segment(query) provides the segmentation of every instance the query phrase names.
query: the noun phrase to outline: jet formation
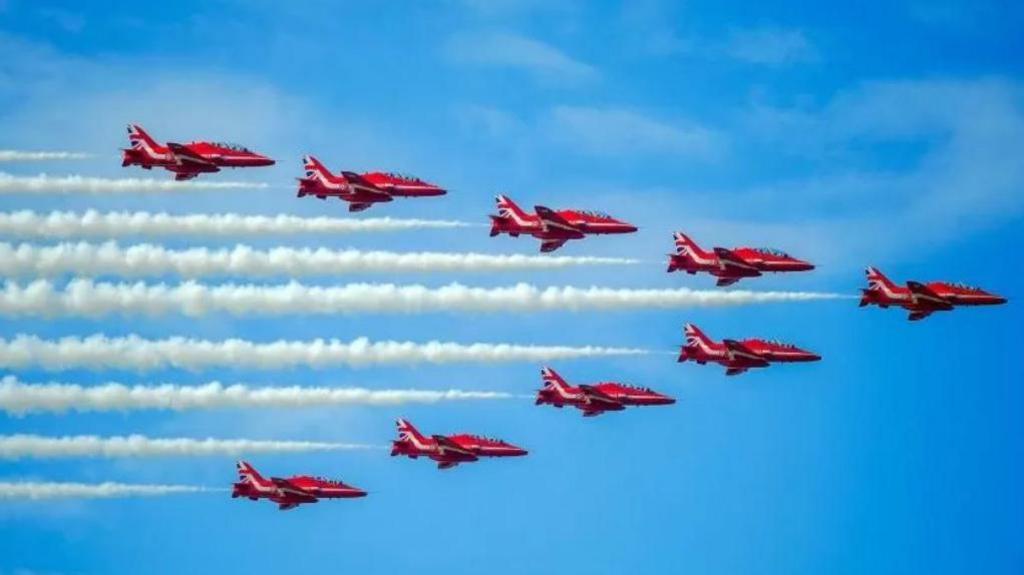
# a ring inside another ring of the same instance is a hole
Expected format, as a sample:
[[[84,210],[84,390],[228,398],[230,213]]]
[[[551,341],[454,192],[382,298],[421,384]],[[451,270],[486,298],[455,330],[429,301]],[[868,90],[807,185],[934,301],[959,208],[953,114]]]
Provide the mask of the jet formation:
[[[239,461],[237,465],[239,481],[233,484],[232,498],[247,498],[251,500],[267,499],[278,504],[278,510],[289,510],[303,504],[315,503],[321,499],[354,498],[363,497],[368,494],[361,489],[348,485],[341,481],[305,475],[299,475],[286,478],[273,477],[265,478],[247,461]]]
[[[908,320],[913,321],[921,320],[938,311],[949,311],[957,307],[968,306],[1000,305],[1007,302],[1006,298],[991,293],[979,288],[960,283],[936,282],[923,283],[915,281],[908,281],[905,286],[898,286],[874,267],[867,267],[868,288],[863,289],[859,306],[876,305],[884,309],[893,306],[901,307],[909,312]]]
[[[129,124],[127,128],[130,147],[122,150],[122,167],[136,165],[148,170],[156,167],[163,168],[173,173],[176,180],[180,181],[193,179],[204,173],[218,173],[223,168],[261,167],[274,165],[275,161],[268,157],[257,153],[241,145],[221,142],[195,141],[184,144],[172,142],[161,144],[151,137],[139,124]]]

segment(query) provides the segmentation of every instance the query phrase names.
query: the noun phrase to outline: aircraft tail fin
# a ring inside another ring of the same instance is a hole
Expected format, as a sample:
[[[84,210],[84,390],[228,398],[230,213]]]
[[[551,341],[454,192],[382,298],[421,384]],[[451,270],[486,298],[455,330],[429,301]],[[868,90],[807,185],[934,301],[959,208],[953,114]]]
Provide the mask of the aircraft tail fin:
[[[315,157],[310,154],[308,154],[303,157],[304,170],[307,178],[328,178],[332,176],[331,172]]]
[[[702,249],[697,243],[684,233],[676,231],[673,235],[677,255],[687,259],[694,264],[707,263],[711,263],[716,257],[712,254]]]
[[[237,462],[237,466],[239,477],[241,483],[246,483],[257,486],[264,484],[266,481],[252,465],[246,461],[242,460]]]
[[[127,127],[128,135],[131,148],[136,149],[147,147],[154,150],[162,148],[139,124],[129,124]]]
[[[544,388],[550,388],[565,389],[568,385],[567,383],[556,371],[549,367],[544,367],[541,371],[542,378],[544,382]]]
[[[425,441],[425,437],[408,421],[402,418],[396,420],[396,424],[399,436],[398,442],[416,442],[421,443]]]
[[[711,343],[710,339],[702,330],[692,323],[686,323],[684,327],[684,332],[688,346],[697,345],[700,343]]]
[[[527,218],[527,213],[508,197],[504,195],[497,195],[496,201],[499,217],[512,220],[522,224]]]
[[[862,296],[859,303],[860,308],[878,301],[880,297],[886,294],[890,295],[898,291],[898,287],[887,277],[876,268],[870,266],[865,269],[868,282],[868,287],[862,290]]]

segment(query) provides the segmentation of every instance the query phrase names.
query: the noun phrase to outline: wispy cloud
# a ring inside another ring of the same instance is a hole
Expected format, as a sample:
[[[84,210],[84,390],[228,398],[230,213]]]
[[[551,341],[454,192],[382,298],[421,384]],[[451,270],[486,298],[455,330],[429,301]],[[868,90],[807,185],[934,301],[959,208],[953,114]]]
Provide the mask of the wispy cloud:
[[[728,56],[741,61],[754,64],[777,66],[789,64],[816,61],[820,55],[801,30],[769,27],[747,29],[733,29],[724,47],[724,53]]]
[[[0,234],[28,238],[65,239],[72,238],[105,238],[126,236],[163,237],[197,236],[202,237],[264,237],[269,235],[322,234],[339,234],[400,231],[423,229],[446,229],[470,227],[476,224],[450,220],[403,219],[386,217],[358,219],[353,218],[313,217],[307,218],[283,214],[273,216],[247,215],[229,213],[172,215],[164,212],[111,212],[103,213],[92,210],[79,213],[59,211],[42,213],[25,210],[13,212],[0,212]]]
[[[539,79],[552,82],[575,82],[595,79],[599,76],[598,71],[592,66],[571,57],[553,46],[536,39],[505,32],[488,32],[484,33],[456,35],[449,40],[446,47],[447,55],[452,61],[462,64],[514,69],[528,73]]]
[[[147,244],[122,247],[112,242],[101,244],[80,243],[43,246],[0,242],[0,275],[11,277],[58,277],[69,273],[88,276],[113,275],[124,277],[148,277],[172,274],[188,278],[216,276],[245,277],[316,276],[361,273],[432,272],[493,272],[538,269],[553,269],[587,265],[627,265],[640,263],[634,259],[579,256],[543,256],[539,255],[423,252],[401,253],[379,251],[339,250],[278,247],[263,251],[242,244],[229,249],[193,248],[178,250]]]
[[[91,386],[55,382],[36,384],[23,383],[12,376],[5,376],[0,382],[0,410],[16,416],[46,412],[50,413],[155,410],[183,411],[188,410],[261,408],[308,408],[330,406],[391,406],[411,404],[430,404],[455,401],[499,400],[513,398],[511,394],[493,391],[404,389],[381,389],[289,386],[253,387],[239,384],[226,385],[216,382],[193,386],[167,384],[129,386],[114,382]]]
[[[550,120],[546,123],[551,138],[581,152],[605,156],[643,154],[659,154],[705,158],[713,157],[725,146],[722,136],[714,130],[697,125],[654,118],[629,109],[617,108],[601,108],[574,106],[558,106],[552,110]]]
[[[0,368],[21,369],[33,367],[48,371],[61,371],[73,369],[114,369],[141,372],[170,368],[197,370],[219,367],[253,370],[286,369],[301,366],[320,368],[339,366],[410,365],[425,363],[443,364],[463,362],[481,363],[536,362],[592,357],[648,354],[647,350],[632,348],[589,346],[578,347],[510,344],[506,343],[475,343],[376,341],[361,337],[351,341],[331,340],[288,341],[282,340],[265,343],[236,339],[214,341],[175,337],[158,340],[148,340],[135,335],[124,337],[89,336],[84,338],[72,337],[50,340],[27,335],[18,335],[11,339],[0,339]]]
[[[53,176],[42,174],[35,176],[17,176],[0,172],[0,194],[51,194],[90,193],[95,194],[153,192],[177,192],[195,190],[252,189],[269,187],[266,183],[253,182],[209,181],[185,181],[127,178],[104,178],[75,175],[65,176]]]
[[[373,449],[377,446],[357,444],[301,441],[272,441],[241,439],[150,438],[140,435],[102,437],[91,435],[52,437],[24,434],[0,436],[0,459],[41,459],[94,457],[113,458],[220,456],[236,457],[252,454],[283,453],[299,453],[319,451],[358,450]]]
[[[58,151],[31,151],[9,150],[0,150],[0,162],[50,161],[59,160],[77,160],[88,159],[92,157],[90,154],[80,152]]]
[[[556,287],[542,288],[524,283],[502,288],[477,288],[454,283],[438,288],[415,285],[376,284],[350,284],[334,287],[308,286],[294,282],[275,286],[222,284],[212,285],[188,282],[176,285],[135,283],[108,283],[76,278],[61,289],[45,279],[23,285],[8,281],[0,293],[0,315],[11,317],[99,317],[112,314],[141,314],[151,316],[175,313],[196,317],[214,313],[226,313],[237,316],[264,316],[314,314],[463,312],[487,312],[498,313],[599,310],[666,309],[733,306],[785,302],[808,302],[851,297],[832,293],[731,290],[639,289]]]
[[[140,484],[129,484],[110,482],[91,484],[79,483],[39,482],[0,482],[0,499],[34,500],[57,499],[102,499],[136,497],[151,497],[181,494],[224,491],[224,489],[182,485]]]

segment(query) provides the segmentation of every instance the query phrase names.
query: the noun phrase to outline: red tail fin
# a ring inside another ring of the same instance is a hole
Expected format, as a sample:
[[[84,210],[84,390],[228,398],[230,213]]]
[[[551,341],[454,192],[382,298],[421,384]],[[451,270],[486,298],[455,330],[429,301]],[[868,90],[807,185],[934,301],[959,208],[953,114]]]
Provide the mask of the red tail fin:
[[[425,438],[411,423],[404,419],[400,418],[396,422],[399,435],[399,441],[402,442],[413,441],[411,442],[421,443],[425,442]]]
[[[243,483],[248,483],[257,486],[265,485],[267,482],[258,472],[253,466],[244,460],[237,461],[237,467],[240,481]]]
[[[161,151],[164,147],[157,142],[138,124],[129,124],[127,128],[130,144],[132,148],[137,149],[148,147],[150,151],[157,152]]]
[[[567,383],[559,374],[549,367],[545,367],[540,371],[546,388],[557,388],[563,390],[568,387]]]
[[[499,217],[510,219],[518,223],[523,223],[527,221],[528,215],[519,206],[506,196],[502,195],[497,195],[496,201]]]
[[[674,232],[674,238],[676,247],[676,251],[678,255],[688,259],[695,264],[707,264],[712,263],[717,259],[713,254],[703,250],[699,245],[688,236],[680,232]]]
[[[311,155],[307,155],[303,157],[305,174],[307,178],[320,178],[325,180],[330,179],[333,175],[318,159]]]

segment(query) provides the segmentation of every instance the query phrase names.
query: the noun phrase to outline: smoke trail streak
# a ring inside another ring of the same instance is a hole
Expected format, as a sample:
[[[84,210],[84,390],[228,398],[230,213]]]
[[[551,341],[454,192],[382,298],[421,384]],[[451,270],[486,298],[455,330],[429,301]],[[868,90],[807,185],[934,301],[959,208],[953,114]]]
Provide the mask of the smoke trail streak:
[[[0,162],[39,161],[62,160],[74,160],[89,159],[93,155],[80,152],[58,151],[30,151],[8,150],[0,150]]]
[[[64,243],[53,246],[41,246],[0,242],[0,275],[8,277],[56,277],[66,274],[76,274],[89,276],[112,275],[129,278],[174,274],[189,278],[214,276],[252,277],[327,275],[351,273],[394,272],[489,272],[531,269],[549,269],[583,265],[622,265],[639,263],[632,259],[577,256],[552,256],[430,252],[402,253],[375,251],[316,249],[300,249],[281,247],[261,251],[241,244],[229,249],[194,248],[174,251],[157,245],[143,244],[123,248],[113,242],[99,244],[81,243]]]
[[[0,338],[0,368],[9,369],[37,368],[48,371],[61,371],[73,369],[113,369],[143,372],[169,368],[196,370],[218,367],[230,367],[251,370],[285,369],[303,366],[322,368],[343,365],[354,367],[382,365],[446,364],[460,362],[494,363],[511,362],[537,362],[592,357],[648,354],[644,349],[588,346],[581,347],[478,343],[464,344],[433,341],[425,343],[390,341],[372,342],[365,337],[350,341],[328,340],[256,342],[236,339],[213,341],[175,337],[159,340],[147,340],[134,335],[115,338],[97,335],[84,338],[67,337],[56,340],[45,340],[34,336],[18,335],[11,339]]]
[[[808,292],[759,292],[743,290],[635,289],[556,287],[541,288],[524,283],[502,288],[474,288],[455,283],[434,289],[420,285],[368,284],[360,283],[329,287],[309,286],[293,282],[270,286],[247,284],[208,285],[189,281],[181,284],[109,283],[75,278],[62,289],[44,279],[23,285],[7,281],[0,293],[0,316],[99,317],[117,313],[156,316],[175,312],[198,318],[212,313],[226,313],[236,316],[264,316],[318,314],[463,312],[522,312],[693,308],[841,299],[852,297],[839,294]]]
[[[128,484],[109,482],[94,484],[46,482],[0,482],[0,499],[36,500],[53,499],[102,499],[136,497],[150,497],[189,493],[216,492],[224,491],[224,489],[182,485],[138,484]]]
[[[25,458],[42,459],[97,457],[107,458],[220,456],[237,457],[248,454],[287,453],[299,453],[319,451],[360,450],[377,448],[371,445],[299,441],[269,441],[238,439],[151,438],[136,434],[125,436],[99,437],[94,435],[52,437],[24,434],[0,436],[0,459],[20,459]]]
[[[374,390],[363,388],[301,387],[251,387],[239,384],[226,386],[216,382],[195,386],[164,384],[148,386],[141,385],[129,386],[113,382],[89,387],[63,383],[25,384],[12,376],[5,376],[0,382],[0,411],[17,416],[33,413],[99,412],[148,410],[153,409],[183,411],[188,410],[233,408],[304,408],[359,405],[390,406],[410,404],[430,404],[451,401],[510,399],[513,395],[501,392],[483,391],[406,389]]]
[[[102,213],[92,210],[81,213],[56,211],[44,214],[27,211],[0,212],[0,234],[25,238],[65,239],[72,238],[106,238],[126,236],[165,237],[197,236],[208,237],[237,237],[241,236],[262,237],[268,235],[379,232],[425,229],[446,229],[474,226],[469,223],[445,220],[397,219],[387,217],[366,219],[319,217],[306,218],[282,214],[273,216],[243,215],[233,213],[172,215],[166,213],[134,212],[112,212]]]
[[[93,194],[110,193],[165,192],[195,190],[242,189],[267,188],[268,184],[257,182],[217,181],[184,181],[130,178],[103,178],[74,175],[68,176],[51,176],[44,174],[33,176],[16,176],[0,171],[0,194],[41,194],[64,193],[89,193]]]

